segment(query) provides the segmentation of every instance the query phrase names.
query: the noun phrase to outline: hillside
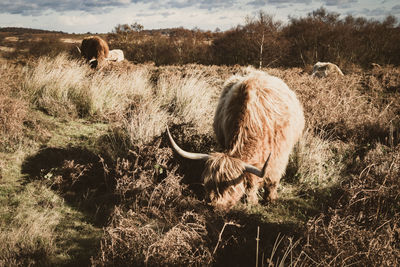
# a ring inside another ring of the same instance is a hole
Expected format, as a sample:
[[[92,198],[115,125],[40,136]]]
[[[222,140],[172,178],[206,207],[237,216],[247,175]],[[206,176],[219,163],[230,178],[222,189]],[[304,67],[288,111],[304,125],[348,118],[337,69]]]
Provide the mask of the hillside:
[[[26,28],[20,27],[0,27],[0,32],[3,32],[13,34],[38,34],[49,33],[66,34],[65,32],[59,31],[52,31],[37,29]]]

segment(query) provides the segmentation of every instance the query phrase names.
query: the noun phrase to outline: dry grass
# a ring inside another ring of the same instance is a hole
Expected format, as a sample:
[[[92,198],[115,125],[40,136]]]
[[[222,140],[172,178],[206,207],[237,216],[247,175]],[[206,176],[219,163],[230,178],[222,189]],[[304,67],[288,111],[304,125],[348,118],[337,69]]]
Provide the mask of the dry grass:
[[[148,83],[148,73],[145,68],[132,73],[120,73],[111,72],[106,75],[101,72],[93,72],[84,62],[68,59],[67,54],[61,54],[54,58],[40,58],[34,66],[26,69],[23,84],[24,90],[29,94],[29,99],[36,107],[45,111],[49,114],[56,116],[67,117],[86,117],[103,120],[121,118],[136,99],[147,95],[151,92],[151,88]]]
[[[23,137],[23,123],[26,119],[28,111],[26,104],[23,100],[19,99],[12,98],[8,96],[4,95],[0,95],[0,144],[0,150],[11,151],[13,150],[14,144],[18,143]]]
[[[305,190],[329,187],[339,182],[341,177],[341,172],[343,171],[344,165],[341,157],[337,155],[338,150],[344,150],[343,144],[339,142],[330,140],[328,134],[321,132],[313,134],[311,129],[307,128],[296,146],[290,158],[285,177],[287,182],[296,183],[300,190]]]
[[[189,69],[185,70],[189,73],[182,77],[180,73],[174,74],[166,73],[161,74],[158,80],[156,92],[156,98],[160,99],[161,102],[161,106],[171,111],[176,120],[182,123],[191,123],[195,125],[197,129],[204,133],[210,132],[212,123],[213,115],[216,105],[216,101],[215,101],[217,89],[211,86],[215,77],[206,77],[203,72],[199,72],[194,69]]]
[[[103,71],[95,72],[79,61],[71,60],[63,53],[54,58],[41,57],[33,67],[25,69],[23,88],[27,92],[30,102],[40,109],[51,115],[68,118],[80,117],[111,122],[117,127],[121,127],[127,131],[131,143],[141,143],[150,141],[153,137],[159,135],[169,121],[173,119],[177,122],[192,123],[201,132],[210,132],[213,109],[217,89],[212,85],[214,77],[206,77],[198,70],[187,70],[187,74],[172,74],[167,71],[158,75],[156,84],[152,80],[153,70],[151,65],[145,65],[130,72],[122,72],[107,65]]]
[[[384,146],[380,145],[368,152],[363,162],[360,162],[358,171],[352,170],[353,174],[343,185],[344,193],[334,209],[309,221],[307,225],[307,242],[303,248],[304,252],[317,262],[323,265],[340,266],[354,264],[361,266],[373,265],[378,264],[382,266],[396,266],[400,264],[400,208],[399,196],[400,188],[400,183],[398,178],[400,174],[400,147],[396,147],[394,151],[387,151]]]
[[[18,89],[18,82],[20,79],[21,68],[7,63],[0,65],[0,77],[2,77],[2,81],[0,83],[0,151],[12,151],[16,145],[20,142],[23,137],[23,123],[27,120],[28,104],[22,98],[19,90]]]
[[[121,201],[120,205],[116,207],[113,213],[111,222],[106,228],[99,255],[92,260],[92,265],[107,266],[111,264],[116,266],[133,265],[201,265],[210,263],[212,259],[207,242],[206,216],[194,211],[200,202],[188,196],[189,190],[181,182],[182,177],[176,173],[176,169],[169,170],[172,151],[167,148],[154,148],[153,146],[139,145],[133,149],[129,158],[118,160],[114,168],[107,167],[108,171],[115,180],[115,193]],[[165,142],[160,139],[156,143],[160,146],[165,146]]]
[[[1,92],[0,122],[4,130],[2,136],[15,143],[27,134],[24,123],[32,107],[67,121],[82,117],[89,126],[95,121],[106,121],[111,131],[93,141],[102,157],[90,154],[90,161],[83,161],[83,150],[78,150],[59,161],[55,167],[45,166],[45,172],[38,174],[42,192],[52,191],[68,200],[78,195],[81,202],[77,209],[83,209],[84,204],[101,209],[111,209],[106,225],[98,253],[92,255],[92,265],[108,266],[145,265],[217,265],[246,263],[252,265],[255,249],[256,228],[261,224],[260,254],[264,253],[264,265],[277,265],[281,263],[296,265],[398,265],[400,246],[399,190],[400,138],[399,69],[384,68],[366,73],[352,73],[340,78],[314,79],[300,69],[266,69],[269,73],[280,77],[295,91],[303,104],[308,128],[292,154],[281,191],[291,187],[277,202],[255,207],[253,213],[239,205],[229,214],[220,214],[207,207],[203,200],[201,179],[202,165],[184,160],[173,154],[165,134],[165,125],[169,124],[176,141],[186,149],[204,153],[219,149],[213,138],[211,125],[222,82],[232,74],[245,71],[239,67],[208,67],[197,65],[156,67],[152,65],[110,65],[95,72],[79,61],[69,59],[65,54],[52,58],[41,58],[25,67],[19,67],[19,77],[4,83]],[[40,192],[36,191],[35,201],[28,205],[28,199],[21,199],[17,209],[3,221],[15,225],[1,234],[5,245],[0,248],[0,264],[50,264],[59,243],[53,230],[60,223],[57,211],[45,207],[61,205],[59,199],[48,196],[40,202]],[[227,220],[245,226],[226,229],[221,235],[221,229]],[[62,140],[63,146],[73,145],[69,136]],[[283,231],[289,238],[282,241],[276,236]],[[28,197],[32,183],[28,183],[24,195]],[[36,229],[41,223],[46,231],[40,232]],[[4,73],[8,71],[8,67],[0,70]]]

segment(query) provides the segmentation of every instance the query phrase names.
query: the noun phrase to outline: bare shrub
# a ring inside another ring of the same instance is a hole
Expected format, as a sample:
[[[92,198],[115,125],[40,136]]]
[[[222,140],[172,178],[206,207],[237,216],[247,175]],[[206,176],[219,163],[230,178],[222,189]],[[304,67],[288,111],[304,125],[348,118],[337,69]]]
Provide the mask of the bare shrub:
[[[57,190],[61,190],[61,189],[65,190],[66,188],[70,188],[77,182],[78,182],[81,177],[85,175],[92,166],[90,163],[85,165],[77,163],[73,160],[64,160],[64,161],[60,169],[53,169],[43,177],[51,182],[51,186]]]
[[[151,265],[184,265],[188,266],[205,264],[209,264],[211,260],[211,254],[209,250],[206,246],[205,238],[207,234],[204,217],[196,213],[187,211],[182,216],[179,223],[174,226],[159,239],[148,247],[147,256],[145,262]]]
[[[398,92],[400,89],[400,70],[399,68],[395,68],[391,66],[386,66],[383,68],[374,68],[372,71],[372,75],[378,79],[381,85],[381,86],[377,87],[373,86],[374,87],[370,86],[370,88],[374,88],[374,90],[378,90],[382,88],[387,92]]]
[[[391,124],[397,125],[396,113],[398,109],[395,106],[392,96],[378,96],[373,93],[375,87],[367,87],[367,90],[363,87],[365,79],[362,75],[356,74],[350,74],[340,78],[333,77],[322,80],[312,79],[309,75],[299,72],[294,72],[290,70],[270,70],[277,75],[283,78],[288,83],[289,87],[296,91],[304,107],[306,120],[309,128],[316,132],[326,132],[333,140],[338,139],[346,142],[353,141],[359,143],[371,143],[379,141],[383,141],[389,136]]]
[[[107,266],[112,265],[116,266],[137,265],[144,265],[145,257],[145,253],[148,248],[159,237],[153,225],[147,223],[150,219],[142,214],[138,214],[131,210],[124,213],[120,208],[116,208],[113,213],[111,222],[105,231],[101,246],[100,254],[94,259],[92,259],[92,266]]]
[[[47,35],[46,37],[42,38],[38,41],[28,41],[24,44],[29,51],[29,55],[37,57],[45,56],[49,56],[53,57],[66,51],[71,48],[70,44],[65,43],[59,39],[59,36],[55,35]]]

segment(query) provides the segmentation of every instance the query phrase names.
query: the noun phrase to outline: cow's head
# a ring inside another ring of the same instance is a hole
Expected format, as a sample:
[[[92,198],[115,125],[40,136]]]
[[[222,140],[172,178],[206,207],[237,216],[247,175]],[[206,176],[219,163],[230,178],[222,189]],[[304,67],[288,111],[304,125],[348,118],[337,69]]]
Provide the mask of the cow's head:
[[[169,139],[174,150],[181,156],[187,159],[194,160],[201,160],[205,161],[205,168],[202,175],[204,185],[207,193],[207,197],[213,206],[224,208],[224,209],[231,206],[238,201],[245,192],[244,177],[247,174],[252,174],[264,179],[270,156],[268,157],[262,169],[256,167],[245,162],[240,159],[232,157],[225,153],[216,153],[206,154],[189,152],[180,148],[173,139],[168,127],[167,128]]]

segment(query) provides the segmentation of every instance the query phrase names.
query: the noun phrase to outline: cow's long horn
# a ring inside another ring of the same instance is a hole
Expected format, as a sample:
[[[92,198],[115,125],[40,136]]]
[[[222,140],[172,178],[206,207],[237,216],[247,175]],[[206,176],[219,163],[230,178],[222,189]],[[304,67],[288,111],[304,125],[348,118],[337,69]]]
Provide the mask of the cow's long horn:
[[[264,164],[263,168],[261,170],[254,166],[246,163],[245,166],[245,171],[253,174],[259,176],[257,177],[263,178],[265,174],[268,163],[270,159],[271,153],[270,153],[265,163]]]
[[[76,47],[77,49],[80,54],[81,54],[81,50],[77,45]]]
[[[180,155],[185,158],[195,160],[208,160],[210,157],[211,156],[207,154],[195,153],[185,151],[178,146],[173,139],[169,130],[168,126],[167,125],[167,130],[169,138],[170,141],[175,151]]]

